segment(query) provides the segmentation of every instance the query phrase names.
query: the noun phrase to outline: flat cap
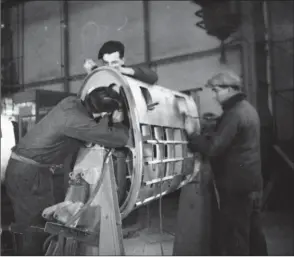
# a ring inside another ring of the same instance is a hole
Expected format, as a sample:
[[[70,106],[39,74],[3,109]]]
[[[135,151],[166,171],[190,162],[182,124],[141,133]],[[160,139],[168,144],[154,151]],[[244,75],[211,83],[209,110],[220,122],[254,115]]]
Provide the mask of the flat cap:
[[[235,73],[231,71],[226,71],[218,73],[208,80],[206,86],[207,87],[224,86],[228,86],[237,87],[241,88],[242,86],[241,78]]]

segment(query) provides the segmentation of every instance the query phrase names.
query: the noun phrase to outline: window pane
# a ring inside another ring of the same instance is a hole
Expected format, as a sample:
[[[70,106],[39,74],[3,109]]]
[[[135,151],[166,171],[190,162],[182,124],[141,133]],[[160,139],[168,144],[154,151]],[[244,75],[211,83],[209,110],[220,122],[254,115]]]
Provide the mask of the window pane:
[[[122,42],[126,48],[125,50],[126,64],[136,64],[144,61],[144,37],[143,14],[143,7],[141,1],[69,1],[69,15],[70,59],[70,74],[73,75],[84,73],[83,63],[86,58],[90,58],[96,61],[98,52],[103,43],[109,40],[118,40]]]
[[[195,16],[195,12],[201,7],[189,1],[150,1],[150,23],[151,50],[152,60],[194,52],[198,52],[218,47],[220,43],[219,40],[214,37],[207,35],[206,31],[194,25],[202,19]]]
[[[54,78],[61,76],[61,44],[60,9],[60,3],[57,1],[33,1],[25,3],[25,12],[24,35],[24,79],[26,83]]]

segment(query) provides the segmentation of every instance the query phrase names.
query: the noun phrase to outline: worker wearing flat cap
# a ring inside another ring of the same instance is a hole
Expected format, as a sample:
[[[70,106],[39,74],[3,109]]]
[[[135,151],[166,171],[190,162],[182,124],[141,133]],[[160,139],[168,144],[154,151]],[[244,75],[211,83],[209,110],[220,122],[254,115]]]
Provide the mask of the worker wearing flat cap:
[[[223,113],[219,120],[212,136],[208,138],[203,135],[196,134],[192,119],[187,117],[185,123],[190,149],[195,152],[199,152],[208,157],[209,157],[220,199],[220,229],[218,238],[220,249],[219,255],[267,255],[267,248],[261,222],[261,205],[263,185],[263,181],[261,169],[260,144],[260,122],[258,114],[254,107],[246,100],[246,96],[242,91],[242,83],[240,77],[233,72],[228,71],[217,74],[207,81],[207,86],[214,92],[216,100],[222,105]]]
[[[78,149],[86,143],[95,143],[108,148],[122,147],[127,143],[128,137],[128,127],[123,124],[122,100],[119,94],[110,87],[98,87],[90,90],[83,100],[75,96],[70,96],[64,99],[57,105],[24,136],[14,148],[7,167],[5,183],[8,195],[11,200],[14,212],[15,219],[15,223],[24,227],[28,227],[32,225],[42,225],[46,222],[42,218],[42,211],[48,207],[54,205],[52,171],[61,164],[67,156],[78,151]],[[18,242],[19,255],[43,255],[42,246],[45,239],[42,234],[25,232]]]

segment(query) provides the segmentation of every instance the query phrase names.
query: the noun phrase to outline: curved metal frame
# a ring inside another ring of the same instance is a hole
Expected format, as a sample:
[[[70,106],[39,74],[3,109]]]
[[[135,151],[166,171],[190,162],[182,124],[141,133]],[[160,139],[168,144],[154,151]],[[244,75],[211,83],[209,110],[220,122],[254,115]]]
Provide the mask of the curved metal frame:
[[[133,133],[135,145],[134,147],[127,147],[131,150],[133,157],[134,169],[132,173],[130,190],[124,202],[120,208],[122,218],[125,218],[133,209],[136,203],[141,186],[142,175],[143,167],[143,142],[140,130],[140,125],[136,108],[129,108],[130,122]],[[135,106],[135,102],[134,97],[129,87],[130,87],[128,83],[125,78],[114,69],[109,67],[101,67],[96,69],[86,77],[78,94],[79,97],[83,100],[85,96],[86,92],[84,92],[85,86],[88,80],[97,72],[105,70],[109,71],[117,78],[122,82],[122,86],[124,90],[127,100],[129,107]]]
[[[109,71],[113,75],[114,79],[118,80],[120,85],[123,89],[128,107],[128,111],[130,123],[130,127],[132,130],[132,135],[134,139],[134,146],[126,146],[132,153],[132,159],[133,161],[132,170],[128,170],[131,174],[130,182],[131,182],[130,188],[125,199],[123,203],[120,207],[121,216],[124,218],[133,210],[141,205],[158,198],[171,192],[178,189],[194,180],[196,176],[199,171],[201,163],[201,157],[197,158],[197,154],[188,157],[184,157],[182,161],[184,162],[186,158],[193,158],[193,170],[191,174],[186,175],[185,179],[179,183],[180,184],[171,190],[168,189],[160,194],[149,197],[138,201],[138,199],[142,185],[144,163],[143,154],[143,137],[141,132],[141,128],[140,117],[138,111],[136,107],[136,102],[134,96],[127,79],[114,69],[109,67],[101,67],[94,70],[86,77],[78,94],[82,101],[87,93],[89,87],[86,88],[87,83],[92,76],[98,72],[103,71]],[[188,97],[185,95],[178,92],[173,92],[177,95],[183,96],[186,98]],[[188,96],[195,103],[195,107],[197,110],[197,106],[192,97]],[[197,120],[198,126],[200,130],[200,124]],[[197,163],[197,159],[199,159],[199,163]],[[168,160],[164,160],[166,161],[161,162],[168,162]]]

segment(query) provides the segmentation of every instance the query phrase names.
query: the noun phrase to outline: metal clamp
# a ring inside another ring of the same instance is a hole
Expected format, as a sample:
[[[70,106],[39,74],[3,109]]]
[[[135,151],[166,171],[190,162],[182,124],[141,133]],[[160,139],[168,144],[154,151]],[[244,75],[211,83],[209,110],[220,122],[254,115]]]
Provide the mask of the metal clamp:
[[[89,245],[95,246],[99,245],[100,237],[99,233],[92,232],[84,229],[75,228],[66,226],[61,224],[49,222],[47,222],[45,226],[45,227],[44,231],[53,235],[58,235],[62,234],[62,236],[68,238],[72,238],[78,241],[85,243]]]
[[[18,225],[20,224],[11,223],[13,224],[11,224],[7,226],[4,226],[0,229],[3,231],[8,231],[12,233],[21,234],[25,233],[26,232],[38,232],[45,233],[44,228],[36,226]]]

